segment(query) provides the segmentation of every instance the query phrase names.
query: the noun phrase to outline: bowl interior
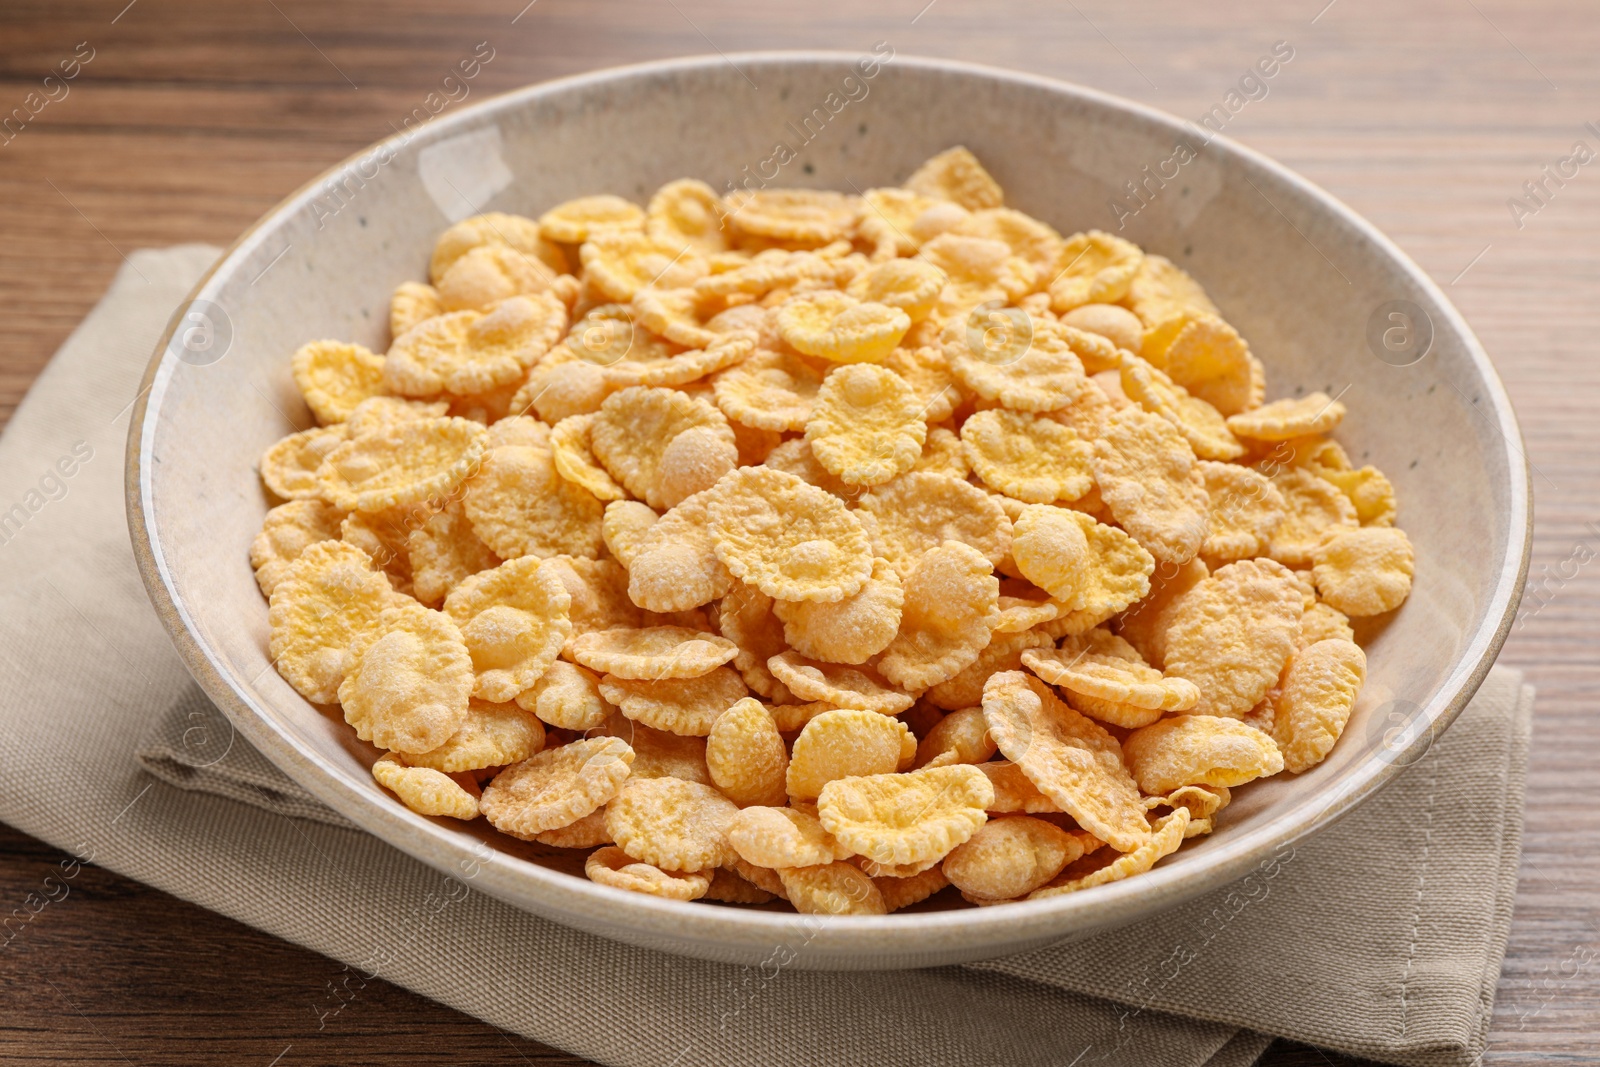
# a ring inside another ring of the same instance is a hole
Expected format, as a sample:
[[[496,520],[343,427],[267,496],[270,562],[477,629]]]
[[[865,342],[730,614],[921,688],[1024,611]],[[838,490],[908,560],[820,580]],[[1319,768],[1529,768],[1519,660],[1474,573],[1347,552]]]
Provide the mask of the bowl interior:
[[[955,143],[969,145],[1004,187],[1009,203],[1069,233],[1094,227],[1118,232],[1194,273],[1266,364],[1269,399],[1319,389],[1341,397],[1350,413],[1336,435],[1357,464],[1374,463],[1394,481],[1418,561],[1413,597],[1395,617],[1368,629],[1369,682],[1343,741],[1319,768],[1242,788],[1213,836],[1192,842],[1149,875],[1089,892],[1015,907],[835,921],[805,937],[804,963],[819,966],[900,966],[991,956],[1127,920],[1243,874],[1273,847],[1337,815],[1413,758],[1473,692],[1502,640],[1526,556],[1527,484],[1515,422],[1495,375],[1459,316],[1410,261],[1330,197],[1256,155],[1137,106],[1064,85],[971,67],[896,57],[867,68],[857,56],[773,54],[672,62],[551,83],[449,114],[352,160],[282,204],[239,242],[195,293],[197,311],[158,357],[130,441],[130,519],[148,585],[193,672],[253,743],[326,801],[399,847],[445,869],[474,854],[479,829],[412,815],[379,791],[366,769],[372,757],[339,720],[299,698],[267,661],[268,616],[245,557],[267,506],[255,469],[262,450],[286,433],[313,424],[291,380],[288,355],[305,340],[330,336],[385,349],[388,296],[400,281],[424,279],[432,241],[450,222],[483,209],[535,215],[567,198],[606,190],[643,203],[662,182],[689,175],[723,189],[788,185],[857,190],[901,182],[922,159]],[[502,840],[480,884],[515,904],[628,941],[748,963],[800,928],[795,916],[659,902],[594,886],[550,857]],[[210,348],[183,349],[181,332],[196,324],[216,331]]]

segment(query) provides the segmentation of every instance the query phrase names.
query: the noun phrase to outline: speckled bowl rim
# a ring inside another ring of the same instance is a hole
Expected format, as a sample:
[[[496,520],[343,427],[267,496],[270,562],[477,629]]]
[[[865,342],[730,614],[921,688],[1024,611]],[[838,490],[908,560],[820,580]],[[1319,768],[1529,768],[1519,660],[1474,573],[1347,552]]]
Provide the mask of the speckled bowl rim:
[[[1487,391],[1490,417],[1507,444],[1508,550],[1500,579],[1466,651],[1423,709],[1431,728],[1417,731],[1408,748],[1358,765],[1292,818],[1277,816],[1219,843],[1198,866],[1159,867],[1135,879],[1014,906],[863,917],[838,915],[819,925],[813,916],[694,906],[605,887],[498,851],[486,862],[477,840],[349,787],[324,757],[280,732],[254,694],[235,689],[192,630],[168,579],[160,545],[153,540],[154,521],[143,461],[153,439],[152,398],[159,395],[171,326],[155,349],[132,413],[126,460],[126,504],[133,549],[146,590],[187,668],[207,694],[259,750],[315,796],[372,834],[443,872],[476,869],[475,883],[496,897],[561,921],[564,914],[589,930],[613,926],[622,940],[705,944],[705,957],[724,957],[801,938],[821,953],[817,966],[851,966],[841,958],[852,956],[892,967],[896,955],[914,961],[939,954],[975,960],[1030,940],[1042,942],[1135,920],[1241,878],[1277,850],[1326,826],[1367,798],[1417,758],[1466,705],[1487,675],[1512,626],[1529,564],[1532,522],[1529,472],[1513,407],[1485,351],[1440,288],[1387,237],[1336,198],[1280,164],[1221,135],[1208,148],[1285,183],[1387,256],[1437,303],[1446,329],[1458,337]],[[431,136],[477,123],[493,113],[516,110],[526,102],[613,81],[728,64],[853,63],[853,54],[828,51],[760,51],[721,56],[695,56],[620,67],[544,82],[490,98],[429,123]],[[1179,121],[1153,108],[1058,80],[957,61],[896,55],[894,66],[949,71],[1046,90],[1110,112],[1130,114],[1181,133]],[[303,206],[327,178],[374,149],[357,152],[293,192],[242,234],[193,289],[184,304],[199,297],[218,273],[236,267],[256,233]],[[378,143],[399,148],[401,134]]]

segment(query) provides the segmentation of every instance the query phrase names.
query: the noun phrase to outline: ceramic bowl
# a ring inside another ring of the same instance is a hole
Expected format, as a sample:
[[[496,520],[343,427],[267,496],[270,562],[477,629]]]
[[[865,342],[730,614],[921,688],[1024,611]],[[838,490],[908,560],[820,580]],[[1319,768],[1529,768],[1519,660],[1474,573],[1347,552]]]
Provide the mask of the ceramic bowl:
[[[607,190],[643,204],[661,183],[688,174],[721,189],[768,184],[859,190],[901,182],[922,159],[953,144],[967,144],[1004,186],[1009,203],[1069,233],[1094,227],[1120,233],[1192,271],[1265,362],[1272,398],[1321,388],[1350,409],[1338,436],[1357,463],[1374,463],[1393,479],[1418,560],[1413,595],[1398,614],[1368,634],[1369,680],[1345,735],[1326,763],[1241,789],[1210,837],[1194,840],[1146,875],[1084,892],[1010,906],[819,920],[787,913],[665,901],[594,885],[570,859],[499,837],[473,885],[527,910],[614,940],[747,965],[787,945],[803,967],[847,969],[937,965],[1009,954],[1137,919],[1244,876],[1290,842],[1323,827],[1413,763],[1476,691],[1507,633],[1524,576],[1529,541],[1530,489],[1513,410],[1485,353],[1436,284],[1372,226],[1303,178],[1226,139],[1127,101],[1059,82],[950,62],[823,53],[768,53],[662,62],[550,82],[450,111],[352,158],[276,206],[232,247],[198,287],[154,357],[130,432],[126,491],[134,546],[149,593],[194,677],[252,744],[329,806],[408,854],[451,873],[485,853],[483,827],[412,814],[372,782],[369,752],[340,721],[303,700],[268,663],[268,616],[246,557],[267,505],[254,468],[269,443],[311,423],[291,380],[288,355],[305,340],[331,336],[385,349],[388,296],[399,282],[423,278],[436,234],[462,216],[490,209],[534,216],[568,198]]]

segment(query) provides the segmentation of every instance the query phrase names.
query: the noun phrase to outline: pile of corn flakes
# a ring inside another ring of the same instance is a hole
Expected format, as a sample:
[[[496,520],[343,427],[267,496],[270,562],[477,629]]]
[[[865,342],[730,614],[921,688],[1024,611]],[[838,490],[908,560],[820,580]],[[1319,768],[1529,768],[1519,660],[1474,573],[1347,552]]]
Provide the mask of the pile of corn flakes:
[[[1353,463],[1332,437],[1345,406],[1320,393],[1267,402],[1264,366],[1193,278],[1166,259],[1098,230],[1067,236],[1013,208],[973,154],[957,147],[928,160],[901,186],[852,195],[801,189],[719,194],[690,178],[662,186],[645,208],[608,194],[561,203],[537,219],[489,213],[453,225],[436,242],[427,284],[405,283],[392,295],[389,351],[316,340],[293,354],[293,376],[318,424],[270,447],[259,472],[276,498],[250,556],[270,610],[270,658],[307,701],[332,706],[376,750],[375,781],[422,815],[487,821],[505,835],[584,853],[595,883],[675,899],[758,905],[779,898],[803,913],[886,914],[947,889],[980,906],[1065,894],[1138,874],[1213,826],[1235,787],[1318,765],[1339,739],[1366,674],[1350,620],[1392,612],[1409,594],[1414,560],[1387,477]]]

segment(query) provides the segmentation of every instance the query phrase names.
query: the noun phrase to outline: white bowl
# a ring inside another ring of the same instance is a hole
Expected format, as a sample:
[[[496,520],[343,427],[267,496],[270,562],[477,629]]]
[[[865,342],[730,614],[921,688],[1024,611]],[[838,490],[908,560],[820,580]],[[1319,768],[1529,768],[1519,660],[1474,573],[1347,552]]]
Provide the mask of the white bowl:
[[[358,155],[283,201],[241,238],[194,291],[191,310],[155,354],[130,430],[127,476],[129,524],[147,589],[191,672],[249,741],[319,798],[380,838],[446,872],[494,850],[473,883],[504,900],[564,923],[629,943],[727,962],[758,963],[783,945],[807,968],[888,968],[945,964],[1018,952],[1136,919],[1243,876],[1285,844],[1328,824],[1414,760],[1474,694],[1509,629],[1527,565],[1530,489],[1513,411],[1485,353],[1441,292],[1396,246],[1328,194],[1261,156],[1141,106],[1059,82],[956,63],[895,57],[864,76],[852,54],[765,53],[654,63],[538,85],[453,112]],[[288,356],[304,340],[333,336],[385,348],[387,299],[398,282],[424,278],[433,238],[456,217],[488,209],[535,215],[566,198],[608,190],[642,203],[659,184],[688,174],[719,188],[747,181],[849,190],[898,183],[925,157],[959,142],[970,147],[1001,182],[1010,203],[1067,233],[1092,227],[1115,230],[1193,272],[1266,363],[1271,397],[1316,389],[1342,395],[1350,412],[1338,434],[1357,463],[1373,462],[1394,480],[1419,561],[1412,598],[1368,644],[1369,682],[1344,738],[1322,766],[1242,788],[1215,830],[1140,877],[1069,895],[1008,906],[833,918],[665,901],[591,884],[572,862],[481,828],[412,814],[376,786],[349,728],[301,699],[267,661],[268,617],[245,556],[267,506],[254,467],[265,446],[309,420],[291,380]],[[1407,327],[1432,334],[1426,350],[1405,347]],[[1127,189],[1153,174],[1140,209]]]

